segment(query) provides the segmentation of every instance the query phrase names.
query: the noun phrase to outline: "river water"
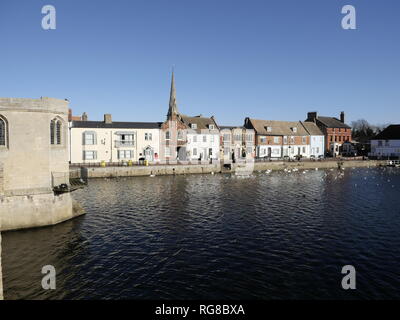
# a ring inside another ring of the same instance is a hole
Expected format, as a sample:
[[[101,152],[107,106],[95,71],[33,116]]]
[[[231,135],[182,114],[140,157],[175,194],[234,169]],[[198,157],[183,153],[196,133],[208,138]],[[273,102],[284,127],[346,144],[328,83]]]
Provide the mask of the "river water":
[[[76,191],[73,195],[87,211],[86,215],[52,227],[3,233],[3,283],[5,299],[271,299],[400,299],[400,169],[368,169],[346,169],[342,175],[338,170],[295,172],[257,172],[247,178],[230,175],[199,175],[144,177],[90,180],[87,189]],[[56,290],[43,290],[41,284],[41,268],[46,265],[53,265],[57,271]],[[357,290],[343,290],[341,285],[343,265],[353,265],[356,270]]]

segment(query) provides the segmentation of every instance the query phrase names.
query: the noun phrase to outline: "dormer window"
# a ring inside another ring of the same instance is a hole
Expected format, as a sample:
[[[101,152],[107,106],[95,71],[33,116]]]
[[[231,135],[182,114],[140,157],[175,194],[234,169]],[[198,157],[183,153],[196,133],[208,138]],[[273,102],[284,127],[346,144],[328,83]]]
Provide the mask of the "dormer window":
[[[193,129],[197,129],[197,124],[193,123],[191,125],[192,130]]]
[[[215,128],[216,127],[212,124],[209,124],[208,127],[210,130],[214,130]]]
[[[292,127],[292,131],[295,133],[297,133],[297,127]]]
[[[272,132],[272,127],[271,126],[267,126],[266,128],[267,132]]]

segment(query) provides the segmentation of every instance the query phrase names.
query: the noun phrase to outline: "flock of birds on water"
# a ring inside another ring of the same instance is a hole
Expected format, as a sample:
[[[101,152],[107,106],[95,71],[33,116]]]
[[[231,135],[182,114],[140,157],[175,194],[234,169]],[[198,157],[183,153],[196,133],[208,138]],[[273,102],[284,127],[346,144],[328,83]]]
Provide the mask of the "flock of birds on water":
[[[287,168],[276,170],[269,169],[265,170],[257,170],[250,173],[241,172],[237,172],[230,174],[224,174],[226,179],[236,178],[241,179],[255,178],[260,175],[269,175],[273,173],[285,176],[289,176],[297,174],[305,175],[311,172],[320,171],[325,172],[319,176],[320,181],[328,179],[332,181],[343,179],[345,175],[346,168],[342,167],[340,168],[320,169],[317,167],[315,168],[306,169],[292,168]],[[386,175],[387,173],[394,174],[399,174],[400,172],[399,168],[385,167],[373,167],[374,170],[380,169],[380,175]],[[366,167],[367,170],[362,172],[366,175],[361,179],[365,182],[376,179],[376,174],[370,175],[370,171],[371,167]],[[119,177],[115,180],[124,180],[130,177]],[[390,179],[388,179],[384,182],[390,183],[393,181]],[[360,184],[354,182],[354,187],[358,187]],[[351,171],[357,169],[354,167],[350,168],[347,168]],[[152,174],[148,177],[156,177],[156,174]],[[382,184],[376,182],[376,186],[381,186]],[[116,178],[104,178],[104,180],[114,179]],[[393,189],[397,186],[393,184],[391,186]],[[214,175],[215,173],[214,171],[209,174]]]
[[[280,175],[286,176],[290,176],[299,173],[304,175],[310,172],[316,171],[320,171],[324,172],[319,178],[320,182],[321,181],[328,179],[331,181],[342,179],[345,177],[346,168],[342,167],[343,168],[318,169],[320,168],[308,169],[289,168],[285,168],[282,170],[274,170],[268,169],[264,171],[262,170],[257,170],[258,175],[262,174],[269,175],[273,172]],[[360,184],[367,183],[368,181],[375,180],[380,176],[385,176],[385,181],[379,181],[380,183],[376,183],[376,186],[382,186],[385,182],[390,184],[393,181],[389,178],[387,178],[387,174],[400,174],[400,168],[382,167],[373,167],[359,168],[351,167],[353,168],[348,168],[350,172],[356,169],[368,169],[361,172],[365,175],[362,178],[363,183],[354,183],[354,187],[360,186]],[[241,178],[249,178],[258,176],[253,173],[249,174],[237,174],[236,177]],[[376,169],[379,169],[379,176],[376,175]],[[392,189],[397,185],[391,184]],[[372,171],[373,168],[375,174],[371,175]]]

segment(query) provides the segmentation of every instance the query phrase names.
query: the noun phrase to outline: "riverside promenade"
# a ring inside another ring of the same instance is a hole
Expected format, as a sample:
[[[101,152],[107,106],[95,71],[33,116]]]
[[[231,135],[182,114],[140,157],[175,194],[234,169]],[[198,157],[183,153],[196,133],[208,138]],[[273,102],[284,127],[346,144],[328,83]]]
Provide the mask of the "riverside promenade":
[[[318,169],[330,169],[364,167],[376,167],[386,165],[386,161],[380,160],[349,160],[331,159],[333,160],[313,161],[261,161],[249,162],[245,164],[238,162],[234,164],[224,164],[219,162],[199,164],[172,164],[141,166],[143,165],[123,166],[88,166],[77,167],[75,166],[70,168],[70,174],[71,178],[104,178],[123,177],[146,176],[171,175],[188,174],[234,173],[246,165],[248,171],[276,170],[295,169],[303,170]]]

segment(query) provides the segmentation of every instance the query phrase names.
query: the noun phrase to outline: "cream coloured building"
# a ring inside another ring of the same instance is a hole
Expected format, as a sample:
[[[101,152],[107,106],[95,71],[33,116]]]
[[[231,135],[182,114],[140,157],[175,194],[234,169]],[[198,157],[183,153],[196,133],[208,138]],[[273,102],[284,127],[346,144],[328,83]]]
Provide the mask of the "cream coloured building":
[[[73,217],[72,201],[70,193],[57,193],[58,187],[67,188],[69,184],[68,145],[67,127],[68,101],[44,97],[39,99],[7,98],[0,98],[0,218],[1,222],[0,230],[18,229],[55,224]]]
[[[222,145],[221,146],[221,158],[223,158],[225,162],[241,159],[251,159],[255,157],[255,132],[253,129],[249,129],[239,126],[220,126],[220,132]]]
[[[70,152],[69,157],[71,164],[82,164],[99,163],[103,161],[107,163],[127,162],[131,161],[136,163],[140,160],[147,160],[151,163],[155,163],[159,161],[160,130],[160,123],[154,122],[113,122],[110,114],[106,114],[103,121],[72,121],[69,125]]]

